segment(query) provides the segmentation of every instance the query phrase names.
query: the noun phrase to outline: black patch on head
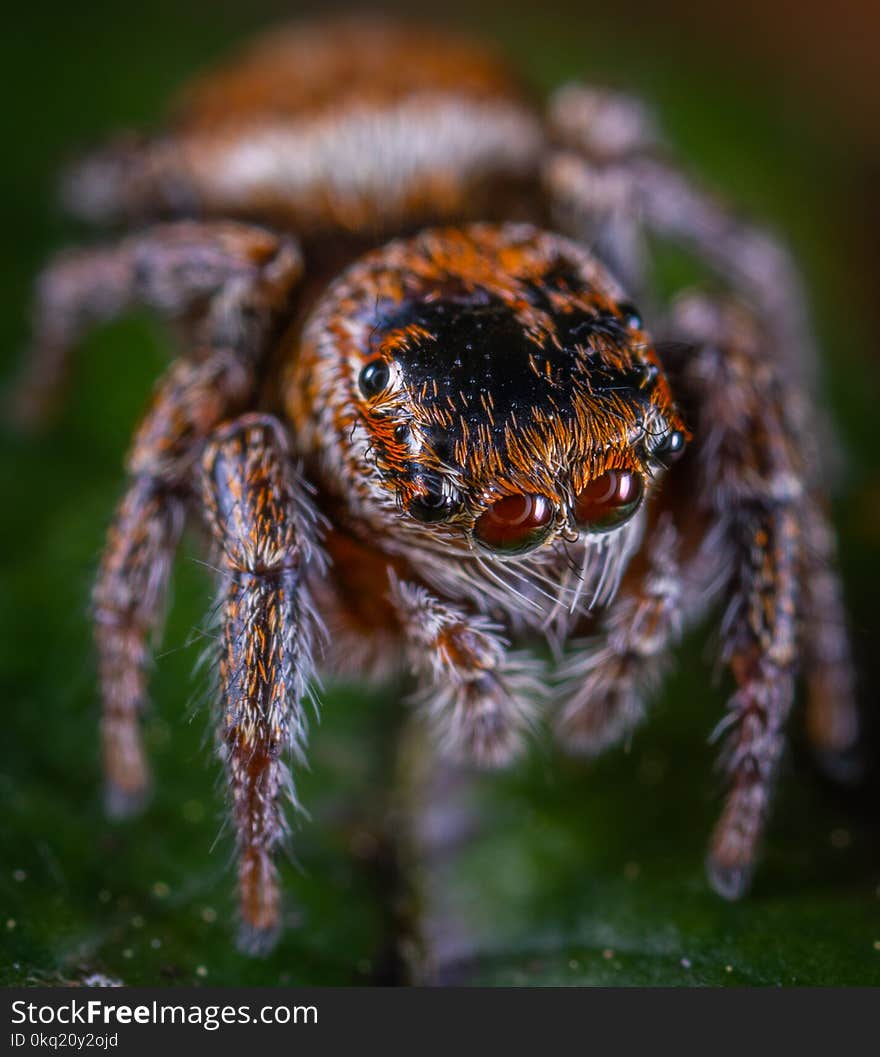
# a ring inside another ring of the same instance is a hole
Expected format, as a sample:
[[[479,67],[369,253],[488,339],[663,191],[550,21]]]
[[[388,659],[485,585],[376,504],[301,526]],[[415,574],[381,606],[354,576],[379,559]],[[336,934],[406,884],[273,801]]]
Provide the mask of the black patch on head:
[[[466,429],[490,428],[501,451],[505,445],[504,430],[514,417],[520,428],[530,423],[535,409],[550,417],[572,420],[577,390],[597,395],[613,392],[635,401],[647,400],[644,364],[636,362],[625,373],[612,368],[592,345],[626,349],[631,340],[626,321],[611,311],[559,310],[548,297],[548,290],[577,291],[583,281],[563,270],[559,275],[542,277],[541,285],[526,286],[523,295],[532,306],[550,315],[554,332],[539,344],[527,333],[511,307],[483,287],[469,288],[453,280],[397,303],[379,303],[371,341],[376,351],[387,336],[416,326],[425,334],[413,333],[393,351],[406,390],[428,419],[436,417],[436,425],[422,426],[429,442],[443,462],[449,462],[454,445]]]

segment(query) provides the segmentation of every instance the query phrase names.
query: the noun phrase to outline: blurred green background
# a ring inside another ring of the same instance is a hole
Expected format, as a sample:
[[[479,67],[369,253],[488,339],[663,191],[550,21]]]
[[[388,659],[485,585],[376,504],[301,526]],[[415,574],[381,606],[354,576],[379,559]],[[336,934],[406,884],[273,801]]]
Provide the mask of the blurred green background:
[[[94,671],[87,614],[89,587],[108,517],[123,481],[122,457],[139,411],[170,350],[167,337],[153,321],[134,317],[95,333],[83,350],[66,411],[47,435],[25,441],[5,431],[0,452],[2,510],[0,672],[4,717],[0,754],[0,982],[61,983],[103,973],[131,984],[335,984],[404,982],[418,958],[405,941],[419,907],[402,899],[411,881],[387,836],[400,712],[397,690],[367,695],[351,686],[329,689],[299,792],[312,817],[296,827],[293,860],[283,867],[291,925],[273,956],[256,962],[234,952],[230,840],[221,830],[219,779],[192,673],[211,590],[188,538],[177,565],[174,606],[156,668],[147,734],[157,774],[156,799],[142,820],[112,825],[101,816]],[[722,904],[703,883],[702,859],[719,792],[707,735],[720,715],[724,694],[711,688],[705,634],[684,645],[675,674],[632,746],[590,766],[568,761],[542,741],[521,768],[477,781],[473,791],[483,823],[479,837],[431,867],[430,884],[444,892],[445,912],[468,943],[458,978],[481,983],[787,985],[880,983],[880,870],[876,769],[858,789],[838,790],[819,780],[795,736],[754,894],[739,905]],[[811,0],[792,21],[783,2],[714,12],[672,1],[666,4],[448,5],[429,14],[478,29],[505,45],[542,89],[575,74],[628,87],[652,101],[681,157],[709,183],[784,233],[804,265],[825,355],[825,384],[848,450],[848,470],[838,483],[837,514],[866,705],[876,699],[880,657],[873,645],[880,578],[880,477],[876,442],[879,99],[869,49],[877,37],[877,11],[844,2],[829,21]],[[148,5],[24,5],[5,17],[0,47],[5,127],[0,202],[3,238],[0,326],[3,378],[10,378],[26,342],[29,284],[48,251],[81,237],[53,208],[53,174],[64,157],[118,128],[156,123],[170,94],[189,74],[227,52],[247,32],[304,9],[290,4],[155,0]],[[868,754],[877,755],[876,727],[869,730]]]

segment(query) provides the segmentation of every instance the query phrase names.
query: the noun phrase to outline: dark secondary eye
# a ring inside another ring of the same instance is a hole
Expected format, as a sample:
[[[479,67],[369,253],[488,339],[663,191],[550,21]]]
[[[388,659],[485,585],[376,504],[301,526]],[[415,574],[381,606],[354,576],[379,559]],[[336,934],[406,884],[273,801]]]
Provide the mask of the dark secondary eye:
[[[663,461],[671,461],[676,459],[683,454],[686,442],[686,438],[684,433],[677,430],[673,430],[666,434],[656,446],[654,449],[653,454]]]
[[[458,509],[458,505],[453,498],[438,492],[430,492],[416,497],[409,502],[407,509],[411,516],[422,523],[431,524],[449,520]]]
[[[643,320],[641,314],[634,304],[628,303],[622,303],[618,305],[618,309],[625,324],[629,327],[635,330],[641,330],[643,327]]]
[[[373,397],[378,395],[386,389],[390,380],[390,371],[387,363],[381,359],[375,359],[364,365],[360,372],[358,379],[358,384],[361,391],[366,397]]]
[[[644,485],[641,476],[631,471],[614,469],[606,472],[587,483],[576,499],[574,507],[574,516],[579,525],[594,532],[610,531],[628,519],[638,507],[643,495]]]
[[[490,549],[507,553],[517,553],[531,549],[543,540],[549,533],[553,516],[552,506],[545,497],[538,495],[515,495],[500,499],[488,508],[477,520],[474,526],[474,536],[481,543]]]

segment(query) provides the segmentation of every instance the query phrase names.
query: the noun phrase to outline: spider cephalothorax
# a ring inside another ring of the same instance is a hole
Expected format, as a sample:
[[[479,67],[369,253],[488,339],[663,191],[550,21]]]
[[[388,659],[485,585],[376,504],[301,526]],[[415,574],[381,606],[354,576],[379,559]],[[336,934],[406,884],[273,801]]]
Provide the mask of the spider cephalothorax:
[[[818,448],[809,333],[797,275],[775,240],[739,222],[668,163],[643,107],[611,93],[570,84],[552,96],[545,115],[502,61],[483,48],[417,27],[350,19],[284,30],[190,90],[165,135],[121,142],[77,167],[64,186],[69,206],[97,222],[162,221],[112,245],[63,255],[46,270],[38,290],[36,350],[21,398],[21,412],[37,418],[49,406],[73,345],[88,326],[141,302],[175,320],[188,349],[160,380],[128,461],[130,483],[111,527],[94,594],[108,809],[120,815],[139,807],[150,782],[137,719],[145,703],[149,643],[163,612],[172,557],[188,514],[206,525],[219,575],[218,734],[236,832],[244,947],[262,950],[278,932],[281,905],[273,852],[285,829],[282,800],[293,790],[284,751],[305,752],[304,697],[315,669],[379,677],[407,662],[443,749],[490,766],[511,760],[542,705],[565,746],[593,754],[631,731],[685,624],[722,603],[722,657],[735,683],[726,722],[728,797],[708,855],[710,882],[729,898],[748,889],[799,670],[806,676],[809,730],[825,758],[852,748],[857,729],[851,668]],[[652,295],[641,233],[682,244],[721,281],[723,295],[688,294],[664,309]],[[528,637],[550,637],[556,670],[549,673],[523,648]],[[665,337],[662,355],[648,333]]]
[[[634,517],[667,459],[682,449],[685,435],[660,364],[635,308],[625,301],[621,289],[589,253],[568,240],[525,225],[476,225],[462,229],[431,230],[372,253],[335,281],[305,326],[301,355],[294,358],[285,389],[291,419],[299,424],[303,449],[315,458],[321,479],[335,482],[344,515],[356,533],[382,531],[389,549],[425,550],[421,560],[438,575],[436,554],[457,555],[460,578],[472,577],[475,591],[488,589],[479,566],[540,551],[525,565],[550,565],[556,574],[560,600],[572,586],[559,573],[575,552],[592,548],[602,557],[590,566],[597,583],[613,562],[614,574],[604,576],[605,591],[614,593],[633,534],[615,532]],[[499,604],[517,610],[515,595],[499,596]],[[593,597],[580,580],[578,595],[585,602]],[[546,615],[535,605],[538,623]]]

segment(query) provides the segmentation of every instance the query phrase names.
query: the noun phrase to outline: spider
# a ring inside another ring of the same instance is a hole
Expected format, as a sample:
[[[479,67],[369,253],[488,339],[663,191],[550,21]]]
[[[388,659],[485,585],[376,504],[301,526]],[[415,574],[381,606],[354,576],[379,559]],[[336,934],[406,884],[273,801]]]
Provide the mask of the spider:
[[[34,345],[18,408],[30,421],[46,417],[59,394],[73,348],[90,327],[141,304],[175,323],[184,347],[156,387],[127,459],[128,484],[109,531],[94,593],[107,811],[121,817],[141,808],[151,780],[138,726],[175,549],[188,518],[204,525],[218,579],[217,734],[236,837],[242,949],[264,952],[279,934],[281,898],[275,860],[294,786],[287,760],[305,757],[308,688],[317,672],[382,680],[403,666],[411,668],[439,750],[492,768],[513,760],[543,706],[564,748],[591,756],[630,735],[683,632],[711,609],[722,611],[720,660],[735,684],[724,721],[726,798],[708,853],[708,880],[727,899],[742,896],[751,882],[799,672],[806,678],[808,734],[826,759],[842,758],[858,734],[854,684],[822,473],[828,429],[814,398],[814,352],[799,279],[785,251],[673,167],[647,110],[628,96],[577,84],[563,86],[542,107],[494,51],[453,34],[396,22],[345,18],[278,29],[185,92],[165,132],[122,140],[71,168],[62,191],[72,213],[94,224],[137,226],[114,242],[64,253],[49,263],[37,286]],[[653,293],[646,237],[678,243],[715,279],[664,306]]]

